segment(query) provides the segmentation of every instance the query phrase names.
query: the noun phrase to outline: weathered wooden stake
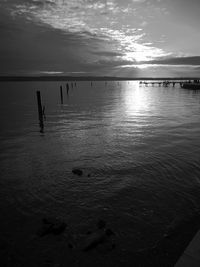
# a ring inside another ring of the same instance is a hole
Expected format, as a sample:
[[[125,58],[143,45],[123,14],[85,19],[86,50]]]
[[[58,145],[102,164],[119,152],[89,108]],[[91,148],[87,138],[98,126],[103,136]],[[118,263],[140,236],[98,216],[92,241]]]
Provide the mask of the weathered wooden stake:
[[[63,104],[63,97],[62,86],[60,86],[60,92],[61,100],[61,104]]]
[[[38,108],[38,113],[39,119],[43,118],[43,113],[41,99],[40,91],[38,91],[36,92],[37,96],[37,100]]]
[[[40,91],[38,91],[36,92],[37,96],[38,111],[39,122],[40,128],[40,132],[43,132],[44,127],[43,118],[43,110],[42,106],[41,99]]]
[[[69,91],[69,86],[67,82],[66,86],[67,96]]]

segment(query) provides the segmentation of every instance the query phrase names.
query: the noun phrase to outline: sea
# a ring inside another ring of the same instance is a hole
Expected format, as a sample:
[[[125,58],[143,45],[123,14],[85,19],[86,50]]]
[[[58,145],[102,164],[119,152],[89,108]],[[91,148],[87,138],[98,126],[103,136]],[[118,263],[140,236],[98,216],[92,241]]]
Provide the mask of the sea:
[[[200,211],[200,91],[182,89],[179,84],[166,87],[150,84],[146,86],[138,81],[68,81],[32,82],[0,82],[0,208],[1,214],[0,231],[6,243],[6,247],[12,247],[6,254],[7,260],[17,262],[18,256],[30,266],[83,266],[85,253],[78,258],[75,251],[79,246],[79,239],[83,238],[85,232],[95,228],[98,220],[104,220],[108,228],[115,233],[116,250],[110,252],[113,256],[109,258],[110,253],[102,249],[93,251],[91,266],[128,266],[132,253],[150,248],[162,239],[171,223],[178,217],[183,218]],[[75,241],[74,249],[65,256],[63,246],[56,251],[53,240],[58,237],[49,236],[37,239],[37,231],[42,224],[42,219],[50,216],[60,218],[67,223],[68,231],[73,232]],[[39,120],[36,91],[40,91],[42,104],[45,108],[43,126]],[[82,170],[83,174],[79,176],[71,172],[74,168]],[[62,86],[63,102],[61,104],[60,86]],[[102,254],[108,259],[106,264],[101,258]],[[13,256],[15,249],[20,250]],[[71,264],[63,265],[69,260]],[[70,88],[67,93],[67,83]]]

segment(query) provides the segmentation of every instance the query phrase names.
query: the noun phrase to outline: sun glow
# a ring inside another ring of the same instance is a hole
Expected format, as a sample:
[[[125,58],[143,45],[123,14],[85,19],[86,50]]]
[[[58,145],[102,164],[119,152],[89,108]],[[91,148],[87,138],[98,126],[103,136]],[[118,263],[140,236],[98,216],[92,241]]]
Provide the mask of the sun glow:
[[[134,52],[127,52],[125,56],[123,57],[127,60],[135,61],[138,62],[151,60],[153,57],[153,51],[151,54],[150,52],[146,53],[146,51],[138,51]]]
[[[146,69],[153,66],[152,64],[139,64],[136,66],[140,69]]]
[[[122,57],[126,60],[132,61],[135,62],[143,62],[143,63],[160,57],[168,55],[162,51],[164,50],[152,46],[134,43],[135,44],[131,44],[125,51],[125,55]]]

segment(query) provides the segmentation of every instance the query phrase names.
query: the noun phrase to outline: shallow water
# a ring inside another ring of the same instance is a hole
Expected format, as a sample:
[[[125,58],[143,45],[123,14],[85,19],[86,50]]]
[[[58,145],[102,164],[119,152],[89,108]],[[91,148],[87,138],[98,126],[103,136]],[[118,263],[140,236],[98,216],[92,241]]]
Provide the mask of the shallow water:
[[[77,82],[72,89],[71,83],[68,97],[64,82],[0,82],[0,118],[1,122],[0,145],[0,192],[1,198],[0,207],[3,214],[2,226],[5,231],[8,220],[13,228],[22,217],[39,217],[49,215],[62,217],[77,230],[91,224],[99,218],[104,218],[117,233],[123,253],[130,251],[150,247],[162,237],[171,221],[177,216],[185,216],[200,209],[200,163],[199,159],[200,149],[200,91],[194,91],[182,89],[177,85],[173,87],[150,87],[139,86],[139,82],[107,82],[107,86],[104,81],[98,82]],[[44,123],[44,133],[40,133],[37,110],[36,97],[36,89],[41,91],[42,101],[45,106],[46,119]],[[73,175],[71,171],[73,167],[81,168],[84,173],[81,177]],[[63,84],[64,105],[60,104],[60,84]]]

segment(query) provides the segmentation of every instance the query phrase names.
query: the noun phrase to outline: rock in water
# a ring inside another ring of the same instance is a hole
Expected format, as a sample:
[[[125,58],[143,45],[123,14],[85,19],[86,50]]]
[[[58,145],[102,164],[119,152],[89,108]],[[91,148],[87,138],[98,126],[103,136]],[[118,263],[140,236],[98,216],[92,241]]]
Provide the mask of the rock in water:
[[[37,234],[41,237],[46,235],[49,234],[59,235],[60,234],[64,231],[67,225],[66,224],[66,223],[56,218],[52,218],[50,217],[48,218],[43,218],[43,223],[42,227],[38,230]]]
[[[43,223],[45,224],[54,225],[52,224],[56,224],[61,221],[57,218],[53,217],[46,217],[42,219]]]
[[[41,237],[45,236],[46,235],[52,233],[52,227],[54,226],[47,224],[49,225],[44,225],[41,227],[40,228],[37,232],[37,235]]]
[[[73,169],[72,168],[72,173],[79,176],[82,176],[83,172],[81,169],[75,169],[77,168]]]
[[[106,225],[106,222],[104,220],[100,219],[97,223],[98,230],[99,229],[104,229]]]
[[[113,235],[114,237],[115,233],[109,228],[105,230],[106,235],[109,237]]]
[[[52,229],[52,233],[55,235],[59,235],[60,234],[64,231],[66,227],[66,223],[64,222],[60,222],[58,223],[53,225]]]
[[[101,243],[103,243],[104,242],[106,238],[106,234],[104,230],[99,230],[99,231],[92,233],[86,238],[84,243],[83,246],[82,250],[85,251],[86,251],[90,250],[94,248]]]
[[[96,231],[97,232],[91,233],[89,234],[84,241],[83,247],[82,250],[84,251],[88,251],[97,247],[98,245],[103,244],[104,249],[109,250],[113,249],[115,245],[112,240],[111,237],[115,233],[110,229],[101,228]]]

